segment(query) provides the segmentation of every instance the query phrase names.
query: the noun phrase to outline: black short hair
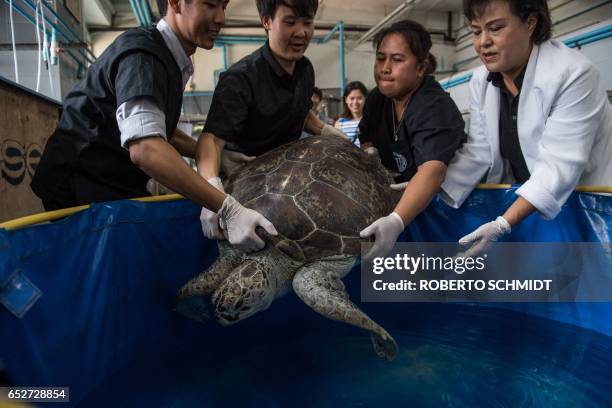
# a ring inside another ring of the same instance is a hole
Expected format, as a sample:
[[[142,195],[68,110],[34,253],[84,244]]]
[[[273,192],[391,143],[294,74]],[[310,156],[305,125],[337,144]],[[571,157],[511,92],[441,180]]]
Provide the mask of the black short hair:
[[[384,38],[391,34],[397,34],[401,35],[412,52],[420,63],[427,62],[427,68],[424,74],[431,75],[436,71],[437,65],[436,58],[430,52],[432,45],[431,37],[428,31],[418,22],[411,20],[401,20],[379,31],[374,38],[373,42],[376,50],[378,50]]]
[[[318,99],[323,99],[323,95],[321,89],[317,88],[319,87],[314,87],[313,94],[314,95],[316,95],[320,98]]]
[[[343,112],[341,116],[345,118],[352,119],[352,114],[346,102],[346,99],[350,93],[354,90],[358,90],[367,98],[368,92],[366,87],[362,82],[358,81],[352,81],[347,84],[344,90],[342,101],[343,103]]]
[[[167,1],[169,0],[156,0],[156,1],[160,16],[162,18],[166,15],[167,11]]]
[[[274,18],[276,11],[279,6],[283,5],[292,9],[297,17],[310,18],[314,18],[318,8],[318,0],[256,0],[256,5],[260,18],[267,17]]]
[[[539,44],[550,39],[552,34],[552,21],[546,0],[505,0],[509,4],[511,12],[518,17],[524,22],[532,15],[537,18],[537,24],[532,35],[532,38],[535,44]],[[484,12],[491,0],[463,0],[463,6],[465,18],[470,21],[479,16]]]
[[[154,0],[157,4],[157,10],[159,10],[159,14],[160,18],[164,18],[164,17],[168,11],[168,0]],[[185,4],[190,4],[192,0],[185,0]]]
[[[162,18],[166,15],[168,6],[168,0],[156,0],[156,2],[161,19]],[[185,4],[189,4],[193,1],[191,0],[185,0]]]

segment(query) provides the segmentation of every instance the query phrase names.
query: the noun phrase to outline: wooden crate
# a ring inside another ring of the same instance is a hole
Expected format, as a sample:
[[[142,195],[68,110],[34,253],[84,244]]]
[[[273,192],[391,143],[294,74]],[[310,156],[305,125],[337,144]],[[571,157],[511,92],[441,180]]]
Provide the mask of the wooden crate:
[[[60,105],[9,82],[0,80],[0,222],[44,211],[41,201],[31,190],[30,183],[46,142],[57,125]]]

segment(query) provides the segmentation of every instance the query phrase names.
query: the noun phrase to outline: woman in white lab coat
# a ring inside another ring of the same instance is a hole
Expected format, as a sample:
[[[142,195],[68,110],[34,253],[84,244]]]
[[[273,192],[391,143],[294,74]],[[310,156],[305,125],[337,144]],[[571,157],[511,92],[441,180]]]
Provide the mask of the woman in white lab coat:
[[[464,11],[472,30],[474,48],[485,65],[475,71],[470,83],[470,132],[468,141],[456,154],[449,166],[442,188],[442,198],[457,209],[483,178],[490,183],[523,183],[517,191],[517,199],[505,213],[459,240],[463,244],[473,244],[463,256],[476,256],[536,210],[546,219],[554,218],[578,183],[593,186],[612,186],[612,111],[599,73],[588,59],[581,54],[550,38],[551,22],[546,0],[464,0]]]

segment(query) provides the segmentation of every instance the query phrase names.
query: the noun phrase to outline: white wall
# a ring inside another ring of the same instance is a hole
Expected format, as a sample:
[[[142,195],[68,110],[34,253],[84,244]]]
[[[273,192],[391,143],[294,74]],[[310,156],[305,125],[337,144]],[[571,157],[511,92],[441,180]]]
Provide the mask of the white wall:
[[[612,91],[612,37],[588,44],[580,47],[580,51],[592,61],[599,70],[602,76],[603,82],[607,90]],[[571,33],[565,35],[559,38],[561,40],[570,39],[578,35],[611,25],[612,25],[612,18],[599,24]]]
[[[38,54],[37,50],[21,50],[17,53],[17,57],[19,76],[19,84],[36,92],[38,68],[37,62],[38,60]],[[38,93],[56,100],[61,100],[61,86],[59,78],[59,65],[48,65],[51,72],[51,81],[49,77],[49,72],[42,60]],[[0,51],[0,76],[15,82],[13,51]],[[53,86],[53,92],[50,91]]]
[[[99,31],[97,32],[90,33],[90,37],[92,42],[92,51],[95,56],[99,57],[104,50],[124,31]]]
[[[221,49],[215,48],[211,50],[198,49],[192,57],[194,68],[194,73],[186,87],[186,91],[206,91],[214,89],[214,78],[213,74],[214,70],[220,69],[223,67],[222,54]]]

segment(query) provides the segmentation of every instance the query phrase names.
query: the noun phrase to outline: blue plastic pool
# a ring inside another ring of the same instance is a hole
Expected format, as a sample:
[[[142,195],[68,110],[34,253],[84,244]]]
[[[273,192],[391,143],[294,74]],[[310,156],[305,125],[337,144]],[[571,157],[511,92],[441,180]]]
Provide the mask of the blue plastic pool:
[[[382,406],[466,407],[481,406],[512,407],[523,406],[612,407],[612,338],[586,329],[518,312],[465,305],[419,304],[389,304],[365,305],[366,309],[394,335],[400,347],[397,359],[390,363],[377,358],[371,348],[369,337],[361,332],[321,318],[305,307],[301,308],[295,298],[286,298],[276,303],[268,312],[233,327],[223,328],[213,322],[202,330],[201,347],[196,347],[188,340],[183,354],[180,340],[167,345],[161,354],[159,345],[149,353],[143,344],[142,354],[83,400],[83,406],[120,406],[165,407],[359,407]]]
[[[291,294],[273,303],[270,309],[232,327],[219,327],[214,321],[202,326],[170,311],[179,288],[216,258],[215,243],[203,239],[198,218],[201,209],[190,202],[136,203],[127,201],[96,205],[61,222],[12,231],[0,231],[0,282],[20,273],[40,289],[42,296],[21,319],[0,307],[0,356],[10,383],[22,386],[69,386],[71,403],[86,407],[128,407],[335,406],[470,406],[612,406],[612,303],[536,304],[504,304],[505,310],[461,304],[361,304],[362,308],[393,335],[400,347],[397,359],[390,364],[375,357],[367,333],[320,317]],[[609,197],[575,195],[555,222],[533,217],[514,233],[519,241],[528,236],[536,242],[574,241],[610,242],[612,203]],[[451,242],[497,214],[515,198],[512,191],[477,191],[460,211],[451,209],[436,201],[410,225],[408,239],[426,242]],[[361,275],[355,270],[344,279],[353,300],[359,301]]]

